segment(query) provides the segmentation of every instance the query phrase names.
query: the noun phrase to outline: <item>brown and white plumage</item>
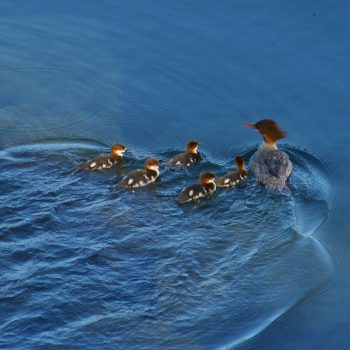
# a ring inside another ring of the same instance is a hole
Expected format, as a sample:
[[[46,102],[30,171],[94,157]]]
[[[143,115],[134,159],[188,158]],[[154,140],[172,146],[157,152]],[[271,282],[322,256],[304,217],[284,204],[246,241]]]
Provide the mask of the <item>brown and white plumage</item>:
[[[112,145],[111,149],[111,153],[107,155],[102,155],[95,158],[84,163],[80,164],[79,168],[83,170],[102,171],[110,168],[117,164],[117,163],[121,161],[123,154],[126,150],[126,147],[122,144],[117,143]]]
[[[292,172],[292,164],[287,154],[283,151],[277,148],[277,141],[285,137],[286,133],[282,130],[279,127],[275,121],[269,119],[265,119],[253,124],[244,124],[245,126],[256,129],[262,135],[264,142],[255,153],[254,153],[249,162],[249,168],[257,180],[259,182],[265,185],[270,189],[275,190],[280,190],[284,188],[287,180]]]
[[[228,188],[233,187],[237,185],[247,178],[248,174],[248,172],[245,168],[244,161],[243,157],[239,156],[236,156],[235,159],[236,167],[236,171],[232,172],[230,172],[221,177],[217,179],[216,180],[216,185],[219,187],[223,187]]]
[[[150,158],[146,160],[144,169],[138,169],[130,172],[119,182],[119,186],[123,187],[127,187],[132,189],[145,186],[155,181],[159,176],[159,161],[153,158]]]
[[[184,166],[190,166],[194,163],[200,159],[200,153],[197,151],[199,144],[197,141],[188,141],[186,145],[186,152],[178,154],[173,158],[169,161],[169,166],[173,166],[177,167]]]
[[[212,193],[216,190],[215,177],[212,173],[206,172],[208,173],[203,173],[200,177],[200,183],[190,185],[184,188],[178,195],[177,200],[180,204],[197,200],[208,195]]]

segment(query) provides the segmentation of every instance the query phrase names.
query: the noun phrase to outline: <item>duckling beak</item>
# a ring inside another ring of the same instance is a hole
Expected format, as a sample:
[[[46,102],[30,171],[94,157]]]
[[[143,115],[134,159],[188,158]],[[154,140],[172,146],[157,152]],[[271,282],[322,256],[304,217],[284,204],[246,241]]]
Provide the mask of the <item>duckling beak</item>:
[[[256,128],[255,124],[246,123],[242,123],[243,126],[251,128]]]

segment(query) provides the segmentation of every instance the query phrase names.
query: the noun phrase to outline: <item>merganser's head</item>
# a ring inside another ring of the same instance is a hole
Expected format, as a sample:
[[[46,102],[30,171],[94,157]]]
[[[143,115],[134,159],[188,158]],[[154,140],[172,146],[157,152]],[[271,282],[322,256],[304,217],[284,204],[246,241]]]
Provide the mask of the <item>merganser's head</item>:
[[[200,177],[200,183],[203,185],[213,183],[215,183],[215,176],[211,173],[209,172],[205,172],[207,173],[203,173]]]
[[[111,148],[111,154],[114,156],[118,157],[122,157],[124,152],[126,151],[126,147],[122,144],[116,143],[117,144],[113,144]]]
[[[188,141],[186,145],[187,152],[190,153],[197,154],[197,149],[199,145],[200,144],[196,141],[190,140],[192,141]]]
[[[236,156],[235,159],[236,166],[239,171],[241,171],[245,170],[245,166],[243,157],[241,156]]]
[[[275,121],[268,119],[263,119],[254,124],[249,124],[245,123],[243,124],[244,126],[257,129],[263,137],[264,141],[268,144],[273,144],[280,139],[286,137],[286,133],[282,130],[279,127]]]
[[[158,171],[160,165],[159,161],[153,158],[148,158],[145,163],[145,168],[149,170]]]

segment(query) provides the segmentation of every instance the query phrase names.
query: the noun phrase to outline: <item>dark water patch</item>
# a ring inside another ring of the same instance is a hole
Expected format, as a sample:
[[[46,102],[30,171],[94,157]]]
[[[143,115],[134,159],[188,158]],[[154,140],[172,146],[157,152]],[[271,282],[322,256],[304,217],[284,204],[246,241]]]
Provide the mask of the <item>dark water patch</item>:
[[[176,349],[187,347],[203,349],[227,344],[232,347],[252,337],[328,281],[330,265],[328,253],[317,240],[317,232],[327,219],[330,205],[329,187],[332,180],[322,175],[323,166],[306,152],[286,147],[295,166],[288,191],[282,194],[270,193],[250,179],[244,185],[232,190],[219,190],[211,197],[189,206],[180,206],[175,202],[176,194],[187,184],[197,181],[200,172],[224,173],[232,169],[232,154],[241,153],[247,161],[254,149],[233,150],[216,159],[203,147],[202,161],[190,167],[174,170],[162,166],[160,181],[136,192],[118,188],[117,181],[129,170],[143,166],[144,154],[151,153],[148,149],[134,148],[120,171],[113,169],[103,173],[77,171],[77,164],[107,149],[104,143],[86,140],[61,139],[20,145],[1,151],[1,195],[6,205],[2,210],[2,226],[1,255],[5,266],[3,282],[12,280],[2,292],[7,306],[1,317],[3,322],[2,333],[9,335],[21,328],[24,336],[31,334],[30,341],[22,340],[23,344],[45,347],[50,338],[58,344],[75,342],[82,344],[82,336],[94,347],[99,342],[118,341],[121,347],[158,348]],[[169,149],[155,154],[164,164],[179,150]],[[11,315],[23,313],[27,315],[11,321]],[[10,184],[17,178],[23,179],[18,186]],[[6,336],[6,346],[12,346],[11,337]]]

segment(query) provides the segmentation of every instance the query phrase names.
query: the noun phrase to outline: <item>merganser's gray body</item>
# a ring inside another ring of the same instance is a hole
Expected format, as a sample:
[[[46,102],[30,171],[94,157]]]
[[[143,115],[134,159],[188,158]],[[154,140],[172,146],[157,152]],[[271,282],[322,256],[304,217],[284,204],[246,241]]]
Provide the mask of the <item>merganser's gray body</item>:
[[[249,169],[255,177],[257,181],[265,185],[270,189],[275,190],[280,190],[284,188],[287,180],[292,172],[292,164],[287,154],[283,151],[277,148],[277,146],[264,143],[264,144],[260,146],[258,150],[254,153],[249,162]]]

